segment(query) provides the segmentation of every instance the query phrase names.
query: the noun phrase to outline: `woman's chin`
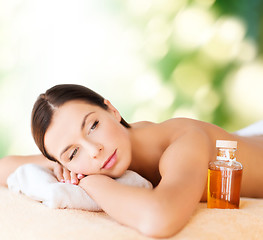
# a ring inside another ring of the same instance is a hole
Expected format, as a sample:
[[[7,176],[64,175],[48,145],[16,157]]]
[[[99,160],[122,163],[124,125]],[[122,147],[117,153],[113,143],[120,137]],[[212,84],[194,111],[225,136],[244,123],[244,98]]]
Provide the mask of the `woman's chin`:
[[[129,169],[127,168],[123,168],[121,169],[116,169],[116,171],[114,171],[111,173],[110,174],[111,176],[110,177],[114,178],[118,178],[122,176],[126,171],[127,170]]]

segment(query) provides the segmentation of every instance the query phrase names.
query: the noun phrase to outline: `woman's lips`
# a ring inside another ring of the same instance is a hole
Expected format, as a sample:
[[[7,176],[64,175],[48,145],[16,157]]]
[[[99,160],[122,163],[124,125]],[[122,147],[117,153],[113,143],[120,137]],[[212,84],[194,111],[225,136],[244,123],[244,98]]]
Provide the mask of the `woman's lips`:
[[[103,164],[102,169],[108,169],[110,168],[116,163],[117,159],[117,153],[116,155],[117,150],[118,149],[116,149],[113,154],[109,157],[107,161]]]

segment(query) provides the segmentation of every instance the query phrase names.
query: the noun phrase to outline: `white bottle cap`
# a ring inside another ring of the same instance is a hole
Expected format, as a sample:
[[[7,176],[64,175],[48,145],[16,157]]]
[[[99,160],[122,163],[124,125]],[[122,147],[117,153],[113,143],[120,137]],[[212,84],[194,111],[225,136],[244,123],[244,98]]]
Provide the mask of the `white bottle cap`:
[[[220,140],[219,140],[217,140],[216,143],[216,147],[219,148],[235,148],[236,150],[237,146],[237,141]]]

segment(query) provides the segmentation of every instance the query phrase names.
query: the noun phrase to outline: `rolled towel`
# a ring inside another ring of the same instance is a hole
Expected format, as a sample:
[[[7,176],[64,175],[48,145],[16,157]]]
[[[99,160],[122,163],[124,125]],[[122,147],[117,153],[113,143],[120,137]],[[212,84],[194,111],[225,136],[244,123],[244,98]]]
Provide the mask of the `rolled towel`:
[[[16,171],[9,176],[7,180],[7,184],[9,189],[14,192],[24,194],[30,198],[34,200],[38,201],[51,208],[63,208],[80,209],[92,211],[101,211],[101,208],[80,186],[66,183],[59,183],[52,171],[44,167],[34,164],[25,164],[16,169]],[[148,188],[152,188],[152,184],[147,180],[135,172],[133,171],[127,170],[121,177],[116,179],[120,183],[133,186]]]

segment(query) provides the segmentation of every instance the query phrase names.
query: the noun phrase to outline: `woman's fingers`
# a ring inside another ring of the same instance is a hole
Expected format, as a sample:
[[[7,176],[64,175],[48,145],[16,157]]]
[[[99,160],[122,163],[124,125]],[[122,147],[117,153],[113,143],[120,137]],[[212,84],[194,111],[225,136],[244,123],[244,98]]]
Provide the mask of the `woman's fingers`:
[[[77,178],[80,180],[86,176],[82,174],[77,174]]]
[[[71,179],[71,183],[77,185],[79,182],[78,177],[77,179],[77,174],[73,172],[70,172]]]
[[[54,170],[53,170],[55,175],[58,180],[58,181],[63,182],[65,182],[63,174],[63,167],[59,164],[57,162],[54,168]]]
[[[81,179],[85,176],[81,174],[77,174],[75,173],[70,171],[58,163],[57,163],[55,167],[54,168],[54,173],[59,182],[66,183],[77,184],[79,183],[79,179]]]
[[[67,183],[71,183],[71,178],[70,171],[68,169],[64,168],[63,169],[63,176],[66,184]]]

